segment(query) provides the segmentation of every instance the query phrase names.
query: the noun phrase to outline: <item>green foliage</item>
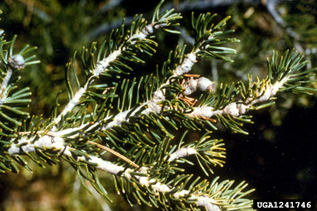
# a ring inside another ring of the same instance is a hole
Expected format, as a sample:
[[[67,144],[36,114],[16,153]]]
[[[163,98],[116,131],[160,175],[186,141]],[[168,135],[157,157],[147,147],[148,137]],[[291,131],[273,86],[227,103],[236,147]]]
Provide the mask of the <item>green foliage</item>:
[[[218,30],[225,26],[227,20],[230,19],[230,15],[221,21],[214,27],[213,18],[217,14],[211,15],[210,13],[204,14],[200,14],[196,21],[194,17],[194,13],[192,13],[192,26],[195,31],[196,36],[195,45],[193,51],[199,50],[197,53],[200,57],[212,59],[224,59],[222,60],[233,62],[233,60],[225,56],[221,56],[221,54],[234,54],[236,53],[235,49],[218,46],[229,42],[239,42],[239,40],[232,38],[219,38],[225,34],[234,32],[234,30],[229,30],[225,32]]]
[[[18,90],[19,91],[14,90],[18,88],[17,83],[22,77],[18,77],[10,81],[13,71],[18,71],[26,66],[34,64],[39,63],[39,61],[34,61],[35,55],[29,57],[25,59],[22,57],[29,52],[36,49],[36,47],[31,48],[27,45],[17,54],[13,55],[14,46],[15,42],[17,36],[14,36],[12,40],[8,41],[4,40],[4,36],[1,36],[0,41],[0,53],[2,67],[0,68],[1,74],[6,76],[1,78],[2,82],[0,94],[1,94],[0,116],[0,133],[2,136],[13,137],[17,137],[12,133],[16,132],[18,127],[22,125],[23,120],[30,118],[29,113],[20,109],[27,106],[31,102],[31,98],[25,98],[31,96],[31,92],[28,91],[30,90],[28,87]]]
[[[243,127],[245,123],[252,123],[252,117],[246,113],[250,110],[257,110],[273,105],[277,92],[291,91],[296,94],[310,94],[317,90],[307,86],[316,81],[314,74],[317,69],[302,70],[308,62],[302,62],[303,56],[299,53],[286,51],[279,61],[276,52],[268,62],[268,76],[262,80],[253,81],[252,75],[248,75],[247,82],[241,81],[229,85],[221,83],[215,93],[215,83],[207,78],[188,73],[192,70],[195,63],[202,59],[216,59],[227,62],[233,61],[229,56],[237,52],[227,45],[240,41],[226,37],[235,30],[223,31],[229,16],[215,23],[215,16],[208,13],[200,14],[196,19],[193,12],[191,21],[195,36],[192,50],[188,54],[186,44],[182,47],[176,46],[168,55],[165,62],[156,62],[156,70],[149,73],[140,70],[157,52],[161,44],[156,31],[164,32],[168,37],[181,33],[174,27],[180,25],[182,17],[180,13],[174,13],[173,9],[161,12],[162,0],[156,8],[150,24],[140,15],[136,15],[127,27],[124,20],[120,27],[111,31],[109,36],[99,45],[94,41],[89,48],[83,47],[80,54],[81,68],[77,63],[77,53],[74,53],[72,62],[67,63],[65,72],[66,86],[69,101],[62,111],[58,109],[60,92],[58,93],[50,118],[45,118],[41,115],[31,117],[24,109],[31,102],[29,88],[21,88],[16,85],[19,79],[11,78],[13,71],[21,71],[27,66],[39,63],[34,56],[23,57],[36,48],[27,46],[14,55],[16,36],[10,41],[4,40],[4,35],[0,35],[0,49],[2,78],[0,106],[0,173],[8,172],[19,173],[18,164],[27,170],[32,171],[25,157],[27,157],[40,167],[56,165],[62,158],[75,170],[82,186],[91,193],[90,185],[109,201],[113,201],[100,178],[98,170],[112,174],[115,188],[118,193],[122,194],[130,205],[141,204],[166,210],[250,210],[252,203],[248,196],[254,189],[246,190],[247,185],[244,181],[235,186],[233,180],[218,182],[219,177],[214,177],[215,167],[223,166],[226,152],[223,141],[213,137],[211,133],[219,128],[219,123],[234,133],[248,134]],[[196,172],[188,174],[186,170],[190,165],[198,167],[205,175]],[[189,133],[197,133],[200,137],[193,141]]]

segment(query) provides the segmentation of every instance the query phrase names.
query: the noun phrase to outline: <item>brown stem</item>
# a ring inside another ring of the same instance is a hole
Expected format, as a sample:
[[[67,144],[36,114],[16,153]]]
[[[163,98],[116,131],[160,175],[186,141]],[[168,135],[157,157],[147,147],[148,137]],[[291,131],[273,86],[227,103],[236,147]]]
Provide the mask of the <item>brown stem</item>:
[[[111,149],[107,147],[96,143],[91,141],[87,141],[87,143],[93,144],[98,146],[99,148],[103,149],[112,154],[120,158],[131,165],[136,168],[139,168],[139,166],[132,161],[126,157]]]

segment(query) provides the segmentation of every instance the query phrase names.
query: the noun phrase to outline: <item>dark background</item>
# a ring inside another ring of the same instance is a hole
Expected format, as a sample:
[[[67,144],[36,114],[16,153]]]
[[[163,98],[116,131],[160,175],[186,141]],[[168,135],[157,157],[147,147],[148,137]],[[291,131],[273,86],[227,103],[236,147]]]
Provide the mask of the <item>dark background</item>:
[[[255,124],[245,125],[248,135],[233,134],[222,129],[214,133],[215,138],[223,138],[227,149],[227,157],[225,167],[215,169],[215,175],[221,176],[221,180],[234,179],[238,183],[244,180],[249,184],[249,188],[257,189],[250,198],[273,199],[317,199],[317,164],[316,145],[317,127],[315,123],[317,115],[316,104],[316,96],[294,96],[288,93],[280,93],[274,106],[257,112],[251,112]],[[127,24],[135,14],[142,14],[149,20],[158,1],[128,0],[96,1],[30,0],[5,0],[0,3],[1,14],[0,28],[4,30],[8,40],[17,33],[16,49],[21,49],[26,43],[38,47],[37,55],[41,63],[21,72],[22,77],[21,86],[30,86],[33,94],[33,99],[30,108],[31,114],[44,114],[44,118],[48,116],[58,90],[65,90],[64,77],[65,64],[70,61],[75,51],[80,51],[83,46],[89,46],[92,41],[102,42],[112,29],[119,27],[124,16]],[[163,8],[168,9],[174,6],[183,16],[182,36],[171,36],[157,35],[161,45],[152,65],[165,61],[167,49],[173,49],[175,45],[185,43],[193,34],[190,25],[191,11],[197,14],[205,12],[218,13],[215,23],[228,15],[232,17],[227,24],[227,29],[236,29],[235,33],[229,36],[238,38],[242,42],[229,45],[238,51],[233,63],[202,61],[195,65],[192,73],[198,73],[224,83],[246,79],[247,72],[264,79],[267,73],[266,58],[271,56],[273,50],[280,52],[293,48],[306,54],[311,66],[316,68],[317,29],[316,25],[317,11],[317,2],[312,0],[284,1],[271,0],[193,1],[174,0],[165,2]],[[81,187],[78,179],[67,163],[61,162],[61,164],[43,169],[33,168],[34,174],[24,171],[17,175],[9,173],[0,175],[0,210],[91,210],[92,206],[96,210],[150,210],[149,208],[136,206],[131,208],[121,197],[116,195],[110,176],[101,172],[101,177],[114,202],[110,204],[96,193],[92,196]],[[66,95],[62,95],[60,102],[63,106],[67,101]],[[316,82],[312,86],[317,87]]]

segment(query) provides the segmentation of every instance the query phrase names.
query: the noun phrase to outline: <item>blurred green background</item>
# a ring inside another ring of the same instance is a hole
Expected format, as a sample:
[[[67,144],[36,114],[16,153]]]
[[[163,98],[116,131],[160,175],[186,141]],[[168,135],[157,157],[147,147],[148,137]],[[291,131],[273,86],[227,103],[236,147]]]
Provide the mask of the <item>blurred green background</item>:
[[[100,43],[110,34],[111,30],[119,27],[124,17],[129,24],[135,14],[143,14],[147,20],[151,20],[153,10],[159,1],[131,0],[79,0],[75,1],[55,0],[1,0],[0,8],[3,12],[0,23],[0,29],[4,29],[6,39],[10,40],[14,34],[18,35],[16,46],[17,51],[27,44],[38,47],[36,54],[41,63],[30,67],[20,72],[22,78],[20,87],[31,86],[33,97],[29,110],[31,114],[49,116],[58,90],[66,90],[64,77],[65,64],[71,61],[75,51],[80,52],[83,46],[88,47],[94,40]],[[215,175],[221,175],[221,180],[234,179],[238,182],[246,180],[251,188],[257,188],[251,198],[278,199],[288,198],[317,200],[316,180],[317,168],[316,144],[317,130],[316,121],[317,113],[316,96],[296,96],[286,93],[281,93],[275,105],[259,112],[252,112],[255,124],[245,126],[250,136],[231,134],[220,129],[214,136],[225,140],[227,151],[226,167],[215,169]],[[267,75],[266,58],[272,56],[272,49],[281,52],[293,48],[306,54],[306,59],[311,61],[308,67],[317,67],[316,53],[317,41],[317,2],[313,0],[240,0],[224,1],[220,0],[200,1],[170,0],[163,3],[163,10],[174,8],[184,16],[179,29],[182,35],[166,35],[161,32],[157,32],[158,53],[148,65],[141,68],[152,70],[156,63],[162,63],[167,57],[167,53],[177,45],[188,44],[188,50],[191,46],[193,32],[190,27],[191,11],[197,14],[205,12],[218,13],[214,23],[229,15],[233,17],[227,22],[227,29],[237,30],[231,36],[238,38],[242,42],[229,45],[238,51],[234,57],[235,63],[228,63],[220,61],[201,61],[194,66],[193,72],[209,77],[218,82],[228,83],[232,81],[245,80],[248,72],[263,79]],[[67,163],[61,162],[60,164],[46,169],[33,168],[33,174],[23,170],[19,175],[9,173],[0,175],[0,210],[154,210],[143,206],[129,207],[122,197],[116,195],[110,175],[100,172],[100,176],[111,196],[113,203],[108,202],[96,193],[92,196],[82,188],[76,174]],[[67,102],[66,93],[60,97],[61,109]],[[317,84],[312,85],[317,89]]]

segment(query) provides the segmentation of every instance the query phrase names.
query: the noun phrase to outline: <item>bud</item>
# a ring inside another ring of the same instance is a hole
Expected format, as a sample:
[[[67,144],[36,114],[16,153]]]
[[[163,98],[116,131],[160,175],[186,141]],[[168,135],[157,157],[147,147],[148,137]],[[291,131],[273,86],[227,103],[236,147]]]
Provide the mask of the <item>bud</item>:
[[[197,80],[198,90],[202,91],[206,91],[213,92],[213,88],[214,82],[210,81],[208,78],[202,77],[198,79]]]
[[[208,78],[202,77],[201,78],[195,79],[192,78],[185,82],[182,86],[185,90],[184,90],[183,94],[187,96],[193,93],[198,90],[199,91],[204,91],[213,92],[213,88],[214,82],[210,81]]]
[[[23,69],[25,66],[26,65],[23,57],[19,54],[15,55],[9,58],[8,60],[10,67],[12,67],[14,69]]]

